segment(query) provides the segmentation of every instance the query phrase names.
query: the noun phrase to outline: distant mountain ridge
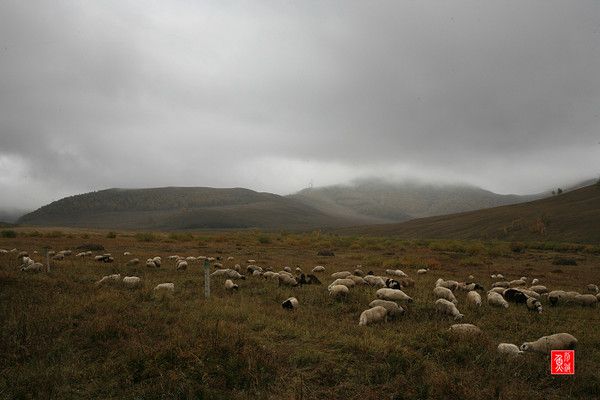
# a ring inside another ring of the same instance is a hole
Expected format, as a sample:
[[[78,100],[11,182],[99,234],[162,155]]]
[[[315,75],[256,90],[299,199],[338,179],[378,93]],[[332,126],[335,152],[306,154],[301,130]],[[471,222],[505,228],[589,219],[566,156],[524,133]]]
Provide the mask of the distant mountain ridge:
[[[542,194],[521,196],[517,195],[501,195],[477,187],[464,185],[434,185],[415,182],[393,183],[377,179],[357,181],[353,184],[304,189],[290,197],[325,212],[335,209],[338,214],[361,215],[378,218],[387,222],[400,222],[412,219],[474,210],[512,204],[534,200],[550,194]]]
[[[571,242],[600,243],[600,184],[594,184],[557,195],[529,202],[454,214],[417,219],[397,224],[375,225],[340,229],[335,232],[343,234],[364,234],[382,236],[395,236],[405,238],[434,239],[482,239],[523,240]]]
[[[27,225],[81,227],[116,229],[162,229],[167,230],[188,229],[251,228],[278,229],[308,229],[316,227],[335,227],[374,223],[378,221],[367,217],[344,218],[329,215],[296,200],[269,193],[261,193],[242,188],[225,189],[202,187],[167,187],[143,189],[109,189],[72,196],[53,202],[21,217],[17,223]]]

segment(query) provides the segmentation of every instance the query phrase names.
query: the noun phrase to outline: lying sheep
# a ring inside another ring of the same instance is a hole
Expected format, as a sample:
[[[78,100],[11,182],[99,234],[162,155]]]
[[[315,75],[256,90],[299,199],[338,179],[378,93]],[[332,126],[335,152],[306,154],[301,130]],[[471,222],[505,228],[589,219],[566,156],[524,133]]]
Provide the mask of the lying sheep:
[[[359,319],[359,326],[364,326],[375,323],[384,321],[387,322],[387,318],[388,312],[386,308],[382,306],[376,306],[362,312]]]
[[[467,294],[466,298],[467,304],[469,304],[475,306],[480,307],[482,303],[482,299],[480,295],[477,291],[469,291]]]
[[[560,333],[547,336],[544,336],[533,342],[524,342],[520,347],[520,351],[537,352],[546,354],[553,350],[571,350],[575,348],[578,342],[575,337],[567,333]]]
[[[348,271],[339,271],[341,272],[336,272],[332,274],[331,275],[332,278],[337,279],[341,279],[346,278],[351,275],[352,275],[352,273]]]
[[[331,285],[328,289],[330,296],[337,298],[346,296],[349,292],[349,290],[347,286],[339,284],[335,285]]]
[[[533,291],[541,295],[541,294],[548,293],[548,290],[546,286],[540,285],[534,285],[529,288],[530,291]]]
[[[589,284],[586,286],[586,290],[594,294],[598,294],[600,291],[597,285],[593,284]]]
[[[135,276],[125,276],[122,281],[124,285],[125,286],[129,288],[137,288],[142,286],[142,282],[140,278]]]
[[[356,276],[363,277],[365,274],[361,269],[357,268],[354,271],[354,275]]]
[[[154,286],[154,291],[158,291],[163,290],[173,292],[175,288],[174,283],[160,283],[162,284],[158,284],[155,288]]]
[[[598,302],[598,300],[596,296],[592,294],[579,294],[574,297],[574,301],[575,303],[583,306],[587,306],[594,307]]]
[[[535,311],[539,313],[542,313],[543,309],[541,302],[539,300],[532,297],[529,297],[526,302],[526,305],[529,311]]]
[[[500,343],[497,349],[498,353],[510,356],[517,356],[523,354],[523,350],[522,352],[517,345],[509,343]]]
[[[449,328],[449,332],[455,334],[463,336],[467,336],[478,335],[482,333],[481,329],[475,325],[466,323],[461,323],[463,324],[454,324]]]
[[[458,302],[452,291],[450,289],[440,286],[433,288],[433,292],[437,299],[445,299],[455,304],[458,304]]]
[[[215,277],[222,276],[232,279],[245,279],[245,276],[242,275],[238,272],[232,269],[219,269],[215,271],[213,271],[210,275],[211,277]]]
[[[417,272],[417,274],[422,275],[422,274],[426,274],[428,271],[428,269],[418,269]]]
[[[488,304],[492,306],[508,308],[509,306],[508,302],[504,299],[502,295],[495,292],[488,292],[487,297]]]
[[[98,281],[96,283],[97,286],[104,284],[116,283],[120,281],[121,279],[121,275],[119,274],[112,274],[110,275],[104,276]]]
[[[401,290],[396,289],[382,288],[377,290],[376,295],[379,299],[395,301],[400,301],[413,302],[413,299]]]
[[[233,281],[229,279],[227,279],[224,284],[225,289],[229,291],[238,290],[239,286],[237,284],[233,283]]]
[[[437,299],[435,303],[435,308],[437,312],[446,315],[452,316],[456,320],[462,319],[464,315],[460,313],[455,304],[445,299]]]
[[[297,286],[298,284],[297,280],[293,277],[291,277],[287,275],[279,273],[278,278],[278,285],[281,286]]]
[[[510,282],[504,281],[500,281],[492,284],[492,288],[499,287],[505,288],[509,288],[510,286]]]
[[[384,307],[388,311],[388,316],[392,317],[396,317],[401,315],[406,311],[401,307],[396,302],[392,301],[377,299],[369,303],[369,307],[373,307],[380,306]]]
[[[526,281],[523,279],[517,279],[519,280],[514,280],[509,282],[509,287],[517,287],[524,286],[526,285]]]
[[[289,310],[291,310],[296,309],[299,305],[299,304],[298,300],[294,297],[291,297],[282,302],[282,308]]]
[[[136,258],[129,260],[126,264],[126,266],[131,266],[138,265],[140,261],[138,258]]]

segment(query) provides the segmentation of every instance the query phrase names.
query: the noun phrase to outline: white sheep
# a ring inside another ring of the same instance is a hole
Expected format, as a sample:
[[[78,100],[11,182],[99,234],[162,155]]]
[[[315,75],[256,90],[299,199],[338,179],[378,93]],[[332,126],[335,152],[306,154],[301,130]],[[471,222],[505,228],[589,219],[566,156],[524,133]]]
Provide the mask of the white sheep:
[[[490,288],[489,292],[494,292],[499,294],[503,294],[506,289],[507,288],[501,287]]]
[[[421,275],[422,274],[426,274],[428,271],[428,269],[418,269],[417,272],[417,274]]]
[[[492,288],[499,287],[505,288],[509,288],[510,286],[510,282],[504,281],[500,281],[492,284]]]
[[[332,278],[337,279],[341,279],[346,278],[351,275],[352,275],[352,273],[348,271],[339,271],[341,272],[336,272],[332,274],[331,275]]]
[[[285,266],[284,268],[283,266],[283,270],[286,272],[291,273],[292,271],[290,267],[289,266]]]
[[[174,292],[175,287],[174,283],[160,283],[162,284],[158,284],[155,288],[154,286],[154,291],[164,290],[172,292]]]
[[[394,276],[404,277],[408,277],[408,275],[401,270],[399,269],[394,270],[390,269],[386,269],[386,274]]]
[[[593,284],[588,284],[586,287],[587,291],[592,293],[595,294],[599,293],[600,291],[597,285]]]
[[[331,285],[328,289],[330,296],[335,297],[341,297],[346,296],[349,292],[349,290],[347,286],[339,284],[335,285]]]
[[[230,291],[237,290],[238,290],[239,286],[236,284],[234,284],[232,280],[228,279],[227,279],[224,284],[225,289]]]
[[[531,283],[533,285],[535,285],[539,283],[539,279],[538,278],[534,278]]]
[[[138,258],[136,258],[129,260],[126,264],[126,266],[131,266],[138,265],[140,261]]]
[[[231,279],[245,279],[245,277],[238,272],[232,269],[217,269],[210,274],[210,276],[218,277],[219,276],[224,276]]]
[[[347,278],[345,279],[337,279],[329,285],[329,287],[337,285],[343,285],[349,288],[356,286],[354,280]]]
[[[229,261],[233,261],[234,259],[234,257],[232,256],[230,256],[226,259]]]
[[[287,286],[297,286],[298,284],[297,280],[293,277],[280,273],[279,272],[278,279],[278,283],[280,287],[282,285]]]
[[[146,267],[151,268],[156,268],[158,267],[154,261],[154,260],[150,258],[146,260]],[[96,256],[96,258],[98,257],[100,256]]]
[[[477,335],[482,333],[481,329],[475,325],[466,323],[461,323],[463,324],[454,324],[449,328],[449,332],[455,334],[465,336]]]
[[[110,274],[112,275],[103,276],[100,280],[96,282],[96,285],[101,285],[107,283],[115,283],[120,281],[121,279],[121,275],[119,274]]]
[[[467,294],[466,299],[467,303],[474,306],[480,307],[482,303],[482,299],[480,295],[477,291],[469,291]]]
[[[349,279],[353,280],[356,285],[367,285],[368,283],[362,277],[354,275],[352,275],[345,279]]]
[[[354,270],[354,274],[355,276],[364,277],[365,275],[365,274],[361,269],[357,268]]]
[[[526,281],[524,279],[520,279],[518,280],[514,280],[509,282],[509,287],[519,287],[524,286],[526,285]]]
[[[567,333],[559,333],[547,336],[544,336],[533,342],[524,342],[520,347],[521,351],[537,352],[546,354],[553,350],[570,350],[575,348],[578,342],[575,337]]]
[[[137,288],[142,286],[142,282],[140,278],[135,276],[125,276],[122,281],[124,285],[125,286],[131,288]]]
[[[487,293],[487,300],[489,305],[497,307],[501,307],[508,308],[509,306],[508,302],[504,299],[502,295],[498,293],[491,291]]]
[[[523,350],[522,352],[517,345],[509,343],[500,343],[497,349],[498,353],[503,354],[509,356],[517,356],[523,354]]]
[[[403,314],[405,310],[395,302],[386,300],[377,299],[369,303],[369,307],[373,307],[380,306],[385,307],[388,312],[388,316],[393,317],[395,317]]]
[[[527,308],[531,311],[535,311],[539,313],[542,313],[543,309],[541,302],[537,299],[533,297],[529,297],[526,302],[526,304]]]
[[[126,251],[122,254],[125,256],[130,256],[131,254],[131,252],[127,251]]]
[[[399,301],[413,302],[413,299],[401,290],[398,289],[382,288],[377,290],[376,295],[379,298],[384,300]]]
[[[541,294],[548,293],[548,290],[546,286],[540,285],[533,285],[535,286],[531,286],[528,290],[535,292],[541,295]]]
[[[42,264],[38,262],[34,262],[32,263],[21,267],[21,271],[28,272],[36,273],[44,271],[43,270],[43,264]]]
[[[436,281],[435,286],[438,287],[444,287],[453,291],[457,289],[459,285],[457,281],[451,280],[447,280],[447,281],[441,278],[440,278]]]
[[[186,270],[188,266],[188,265],[187,261],[183,260],[181,260],[177,262],[176,266],[176,270]]]
[[[256,262],[256,260],[252,259],[247,260],[247,263],[250,264],[255,264]]]
[[[598,300],[596,296],[592,294],[579,294],[574,297],[574,302],[577,304],[584,306],[591,306],[591,307],[595,306],[598,302]]]
[[[291,297],[282,302],[282,308],[290,310],[296,309],[299,305],[297,298],[293,297]]]
[[[312,270],[313,273],[325,272],[325,267],[323,266],[315,266]]]
[[[152,259],[157,268],[160,267],[161,267],[161,261],[162,263],[161,257],[157,256]]]
[[[446,315],[450,315],[456,320],[462,319],[464,315],[460,313],[455,304],[445,299],[437,299],[435,303],[435,308],[437,312]]]
[[[359,319],[359,326],[364,326],[378,322],[387,321],[388,312],[386,308],[382,306],[376,306],[362,312]]]
[[[450,289],[440,286],[433,288],[433,292],[435,296],[439,299],[440,298],[445,299],[455,304],[458,304],[458,302],[452,291]]]
[[[383,278],[379,276],[369,275],[367,275],[362,278],[371,286],[379,287],[383,287],[382,288],[386,286],[385,282]]]

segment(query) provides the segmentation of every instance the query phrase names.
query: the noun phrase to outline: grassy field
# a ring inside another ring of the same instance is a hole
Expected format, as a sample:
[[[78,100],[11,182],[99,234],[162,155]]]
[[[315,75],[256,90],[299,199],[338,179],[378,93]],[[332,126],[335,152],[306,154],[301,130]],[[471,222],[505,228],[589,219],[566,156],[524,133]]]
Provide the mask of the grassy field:
[[[600,309],[571,306],[548,307],[539,315],[511,303],[510,309],[468,309],[463,293],[458,293],[459,308],[465,315],[464,322],[477,324],[485,333],[480,337],[462,340],[446,332],[453,322],[434,313],[432,289],[437,278],[464,280],[471,274],[488,289],[492,282],[490,273],[502,272],[506,278],[536,277],[551,290],[559,288],[584,292],[586,283],[600,283],[600,252],[597,247],[560,244],[463,241],[411,241],[388,238],[326,235],[318,232],[302,234],[239,232],[148,234],[98,231],[16,228],[16,237],[0,237],[0,248],[26,250],[38,262],[47,249],[73,249],[87,243],[102,244],[116,259],[111,265],[72,256],[52,263],[51,273],[27,274],[17,270],[16,253],[0,254],[0,395],[1,399],[52,398],[152,399],[161,398],[239,399],[589,399],[600,397]],[[358,327],[359,315],[375,297],[375,288],[354,287],[346,300],[330,300],[326,287],[333,271],[353,270],[357,264],[382,275],[386,268],[401,268],[416,281],[416,286],[405,291],[416,300],[402,318],[380,325]],[[277,283],[254,277],[238,281],[240,292],[226,293],[219,278],[212,281],[212,297],[207,301],[203,295],[204,276],[200,262],[193,262],[186,272],[176,271],[167,255],[235,257],[235,261],[224,261],[225,267],[254,258],[263,267],[301,266],[306,272],[316,265],[324,265],[328,272],[319,275],[324,285],[292,288],[277,287]],[[507,359],[495,353],[498,342],[520,343],[558,332],[569,332],[578,338],[575,376],[550,376],[548,356],[529,353],[517,359]],[[110,273],[141,276],[145,286],[132,291],[121,287],[96,287],[93,282]],[[160,254],[164,261],[159,270],[124,266],[133,256],[141,260]],[[175,282],[175,295],[155,297],[152,288],[161,282]],[[291,295],[300,300],[300,309],[287,313],[279,303]],[[578,265],[554,265],[558,258],[574,259]],[[335,257],[318,257],[318,250],[333,249]],[[416,275],[416,268],[430,267],[427,275]]]

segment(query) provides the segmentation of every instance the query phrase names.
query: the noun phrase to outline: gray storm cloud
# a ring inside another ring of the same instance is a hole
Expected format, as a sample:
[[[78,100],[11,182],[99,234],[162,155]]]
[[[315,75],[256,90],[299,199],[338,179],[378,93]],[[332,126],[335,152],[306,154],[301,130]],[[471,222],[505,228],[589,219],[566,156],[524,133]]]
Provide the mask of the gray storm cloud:
[[[322,186],[368,176],[471,183],[500,192],[530,193],[598,175],[600,169],[600,2],[528,1],[253,2],[80,2],[52,1],[28,2],[7,0],[0,5],[0,206],[36,207],[69,194],[109,187],[188,186],[239,186],[288,194],[312,182]]]

